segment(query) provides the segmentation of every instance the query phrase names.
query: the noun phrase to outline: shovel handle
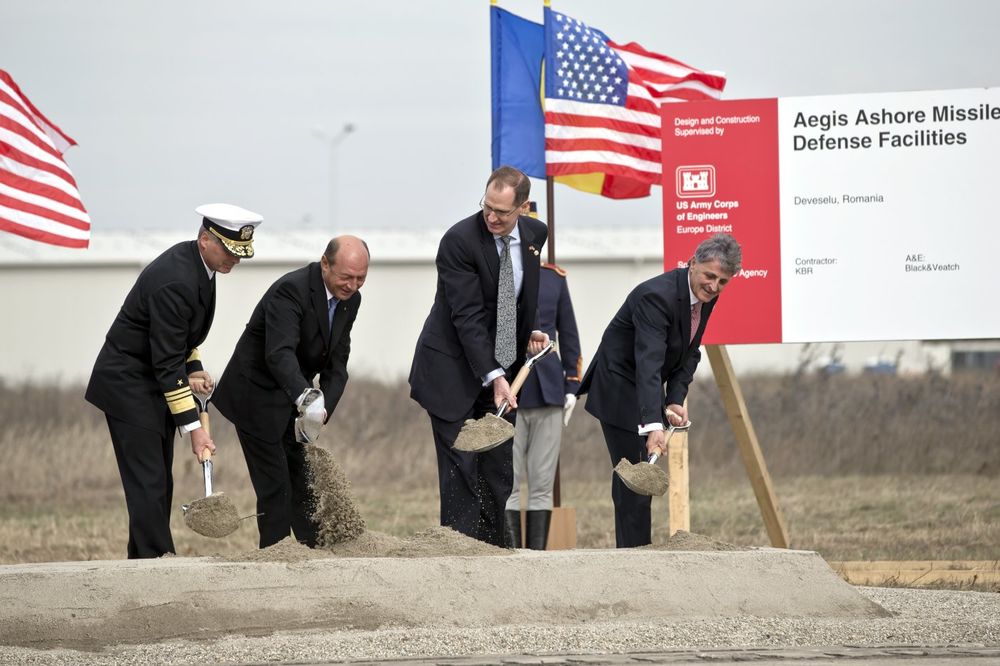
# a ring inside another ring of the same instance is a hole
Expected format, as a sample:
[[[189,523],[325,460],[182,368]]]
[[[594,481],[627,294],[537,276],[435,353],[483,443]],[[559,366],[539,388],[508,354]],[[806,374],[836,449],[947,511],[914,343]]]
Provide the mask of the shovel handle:
[[[531,370],[531,367],[526,362],[519,371],[510,386],[511,393],[515,395],[517,394],[525,382]]]
[[[691,427],[691,422],[687,421],[686,423],[678,426],[673,425],[668,423],[667,434],[663,445],[665,449],[675,431],[686,431]],[[649,455],[647,462],[653,465],[659,458],[661,454],[655,453]]]
[[[202,411],[199,416],[199,420],[203,429],[207,435],[211,436],[210,427],[209,416],[207,411]],[[200,460],[203,463],[212,460],[212,450],[206,448],[201,451]]]
[[[517,395],[525,382],[534,364],[549,353],[554,349],[554,343],[550,341],[548,345],[535,355],[528,358],[515,377],[510,386],[511,394]],[[508,408],[508,404],[505,400],[500,406],[496,414],[497,417],[502,417]]]

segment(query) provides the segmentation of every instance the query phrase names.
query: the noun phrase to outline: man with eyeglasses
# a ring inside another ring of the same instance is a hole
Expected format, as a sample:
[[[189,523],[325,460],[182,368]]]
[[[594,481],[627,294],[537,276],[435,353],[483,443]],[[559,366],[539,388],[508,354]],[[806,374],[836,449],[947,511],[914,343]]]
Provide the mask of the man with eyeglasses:
[[[190,433],[192,452],[200,462],[204,450],[214,451],[216,446],[199,421],[199,411],[192,393],[209,394],[213,389],[213,379],[203,368],[197,347],[205,341],[213,321],[216,291],[215,274],[227,274],[243,259],[254,257],[253,233],[262,220],[260,215],[231,204],[206,204],[195,209],[202,221],[196,240],[181,242],[165,251],[142,271],[110,328],[91,375],[85,398],[105,413],[120,472],[129,516],[128,558],[152,558],[175,552],[169,525],[173,490],[172,467],[175,430]]]
[[[480,206],[481,210],[452,226],[441,239],[436,259],[438,278],[434,302],[417,342],[409,378],[412,396],[430,415],[438,464],[441,523],[469,536],[499,546],[505,546],[503,524],[505,503],[512,490],[512,440],[486,452],[475,454],[456,451],[452,447],[465,419],[481,418],[507,400],[512,409],[518,405],[509,382],[523,364],[525,352],[536,353],[549,343],[548,334],[535,330],[540,266],[538,257],[548,235],[545,224],[526,215],[530,190],[529,177],[516,169],[504,166],[491,173]]]

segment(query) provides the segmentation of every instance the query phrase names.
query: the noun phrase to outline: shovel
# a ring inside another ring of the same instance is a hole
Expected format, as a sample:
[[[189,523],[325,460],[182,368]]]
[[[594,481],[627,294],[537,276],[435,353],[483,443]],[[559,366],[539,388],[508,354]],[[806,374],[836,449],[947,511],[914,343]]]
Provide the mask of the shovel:
[[[483,417],[475,420],[471,419],[466,421],[456,438],[453,448],[460,451],[476,453],[480,453],[493,449],[513,437],[514,433],[514,425],[502,418],[508,408],[508,402],[504,401],[500,406],[496,414],[487,414]],[[511,393],[516,395],[525,381],[533,366],[542,358],[554,349],[554,343],[550,341],[548,345],[532,357],[528,358],[516,376],[511,386]]]
[[[219,538],[229,535],[239,527],[240,519],[236,508],[230,499],[222,493],[213,493],[212,477],[213,467],[211,450],[206,449],[202,452],[201,459],[204,475],[205,497],[181,506],[185,523],[190,529],[206,537]],[[209,418],[207,410],[209,396],[195,395],[202,407],[199,417],[202,427],[209,433]]]
[[[668,474],[662,469],[655,465],[661,454],[654,453],[649,455],[647,462],[631,463],[625,458],[620,459],[614,470],[629,489],[638,494],[649,496],[662,496],[668,490]],[[669,425],[668,432],[664,447],[669,443],[670,439],[675,431],[687,431],[692,423],[689,421],[679,426]]]

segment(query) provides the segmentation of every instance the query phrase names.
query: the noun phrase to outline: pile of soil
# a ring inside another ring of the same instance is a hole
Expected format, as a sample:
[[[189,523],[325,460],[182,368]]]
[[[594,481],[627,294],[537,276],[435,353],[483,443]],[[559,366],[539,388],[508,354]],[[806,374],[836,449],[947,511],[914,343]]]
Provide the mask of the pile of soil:
[[[405,539],[366,529],[366,525],[351,495],[349,482],[336,459],[326,450],[314,445],[306,445],[306,461],[309,468],[310,486],[316,503],[313,515],[319,526],[317,548],[309,548],[290,536],[267,548],[228,558],[232,561],[296,562],[333,557],[436,557],[460,555],[505,555],[511,551],[473,539],[446,527],[432,527]]]
[[[512,551],[473,539],[446,527],[433,527],[406,538],[402,538],[374,531],[367,531],[355,539],[313,549],[298,542],[291,536],[267,548],[224,558],[230,561],[261,562],[299,562],[312,559],[326,559],[332,557],[441,557],[461,555],[485,556],[510,555]]]
[[[727,551],[750,550],[744,547],[717,540],[704,535],[678,530],[675,534],[669,537],[665,543],[643,546],[643,549],[667,551]]]

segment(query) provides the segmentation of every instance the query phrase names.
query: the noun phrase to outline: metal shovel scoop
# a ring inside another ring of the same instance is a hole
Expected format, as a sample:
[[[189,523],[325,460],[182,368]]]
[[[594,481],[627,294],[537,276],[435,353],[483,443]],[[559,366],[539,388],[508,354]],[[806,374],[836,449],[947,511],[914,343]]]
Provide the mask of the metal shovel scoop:
[[[668,475],[663,469],[655,465],[660,455],[655,453],[649,455],[647,462],[631,463],[625,458],[620,459],[614,470],[629,489],[638,494],[649,496],[662,496],[668,489]],[[669,443],[670,439],[675,431],[687,431],[692,423],[689,421],[679,426],[669,425],[668,432],[664,447]]]
[[[487,414],[479,419],[470,419],[465,422],[456,438],[453,448],[460,451],[476,453],[484,452],[497,447],[514,436],[514,425],[502,418],[508,408],[508,404],[505,400],[500,406],[496,414]],[[554,343],[550,342],[546,347],[532,357],[528,358],[511,384],[511,392],[516,396],[534,365],[554,348]]]
[[[201,456],[204,475],[205,497],[181,506],[185,523],[190,529],[206,537],[219,538],[229,535],[239,527],[240,519],[236,508],[230,499],[222,493],[213,493],[212,476],[213,469],[212,452],[206,449]],[[195,394],[202,407],[199,419],[203,428],[209,434],[209,419],[207,411],[208,396],[204,397]]]

